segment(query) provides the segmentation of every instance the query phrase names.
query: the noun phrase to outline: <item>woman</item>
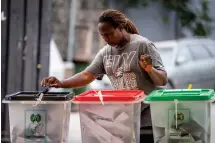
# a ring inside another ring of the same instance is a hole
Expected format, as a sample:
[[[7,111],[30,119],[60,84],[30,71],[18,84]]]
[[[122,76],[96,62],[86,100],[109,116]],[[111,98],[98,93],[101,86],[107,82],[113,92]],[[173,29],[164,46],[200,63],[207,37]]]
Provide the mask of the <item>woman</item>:
[[[145,38],[139,35],[138,30],[130,20],[126,18],[124,14],[117,10],[105,10],[99,18],[98,28],[100,33],[103,38],[108,44],[102,48],[96,56],[93,62],[83,71],[75,75],[70,78],[61,81],[54,77],[48,77],[43,79],[41,83],[43,87],[47,82],[50,87],[71,88],[76,88],[84,86],[88,84],[105,73],[108,76],[112,84],[115,89],[138,89],[142,90],[147,94],[154,90],[159,86],[164,86],[167,82],[167,74],[165,70],[160,56],[158,51],[152,42]],[[151,123],[150,110],[148,105],[142,104],[141,123],[141,127],[144,132],[144,129],[148,129],[152,130]],[[145,132],[141,135],[141,139],[148,143],[153,143],[153,137],[152,133]]]

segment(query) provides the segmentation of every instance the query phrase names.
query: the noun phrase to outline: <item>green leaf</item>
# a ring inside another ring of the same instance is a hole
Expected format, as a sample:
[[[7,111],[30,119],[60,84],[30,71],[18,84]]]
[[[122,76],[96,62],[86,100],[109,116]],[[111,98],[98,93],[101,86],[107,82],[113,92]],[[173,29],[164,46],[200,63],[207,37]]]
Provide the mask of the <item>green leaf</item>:
[[[198,24],[197,22],[193,31],[193,34],[196,36],[207,36],[208,34],[208,33],[205,26],[201,23],[198,22]]]
[[[209,15],[204,13],[200,16],[201,19],[207,22],[212,22],[214,20],[210,17],[209,16]]]
[[[201,5],[203,11],[208,11],[209,9],[209,1],[207,0],[202,0]]]

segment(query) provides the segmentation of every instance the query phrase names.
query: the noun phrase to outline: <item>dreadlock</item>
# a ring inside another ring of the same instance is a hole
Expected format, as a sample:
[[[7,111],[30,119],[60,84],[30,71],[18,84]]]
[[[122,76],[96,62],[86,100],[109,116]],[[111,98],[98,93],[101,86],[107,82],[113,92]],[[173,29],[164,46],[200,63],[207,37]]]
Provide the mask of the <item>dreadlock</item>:
[[[117,10],[109,9],[103,12],[99,18],[99,22],[101,23],[106,22],[110,23],[114,28],[116,28],[120,25],[124,26],[123,27],[128,33],[133,34],[139,34],[139,32],[137,28],[135,26],[132,21],[125,17],[125,15],[121,12]]]

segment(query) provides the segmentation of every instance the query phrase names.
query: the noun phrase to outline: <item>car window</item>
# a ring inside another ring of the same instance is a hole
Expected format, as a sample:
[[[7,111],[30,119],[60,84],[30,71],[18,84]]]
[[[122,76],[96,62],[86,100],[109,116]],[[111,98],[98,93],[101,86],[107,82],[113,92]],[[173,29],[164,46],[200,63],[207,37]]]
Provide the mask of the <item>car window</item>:
[[[182,47],[180,48],[179,48],[177,57],[176,61],[179,63],[184,63],[188,62],[192,60],[192,57],[188,48],[189,47]]]
[[[188,46],[194,60],[199,60],[206,59],[210,58],[210,55],[207,49],[206,50],[203,44],[193,44]]]

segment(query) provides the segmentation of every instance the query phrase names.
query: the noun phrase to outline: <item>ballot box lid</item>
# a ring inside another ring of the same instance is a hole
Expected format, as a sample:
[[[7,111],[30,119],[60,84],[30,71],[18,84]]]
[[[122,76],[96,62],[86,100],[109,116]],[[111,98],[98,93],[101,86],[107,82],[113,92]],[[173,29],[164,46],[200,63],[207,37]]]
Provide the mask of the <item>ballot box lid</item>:
[[[137,101],[144,98],[145,96],[144,91],[140,90],[89,90],[74,97],[73,101],[76,102],[100,102],[101,100],[105,102],[128,102]]]
[[[213,100],[214,98],[214,90],[212,89],[169,89],[167,90],[156,90],[152,92],[146,97],[144,102],[164,101],[173,101],[177,99],[177,100],[182,101],[200,101]]]

